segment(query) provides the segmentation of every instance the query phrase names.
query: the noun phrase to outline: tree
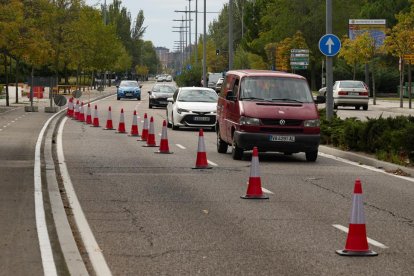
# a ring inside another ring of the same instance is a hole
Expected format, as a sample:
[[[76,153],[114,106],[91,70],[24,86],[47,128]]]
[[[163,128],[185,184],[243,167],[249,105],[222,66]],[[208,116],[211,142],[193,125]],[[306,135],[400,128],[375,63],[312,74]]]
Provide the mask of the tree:
[[[398,22],[391,30],[385,40],[385,50],[394,56],[398,57],[401,63],[400,78],[400,107],[403,108],[403,97],[404,75],[404,55],[410,54],[414,53],[414,6],[413,4],[409,13],[399,13],[396,17]]]

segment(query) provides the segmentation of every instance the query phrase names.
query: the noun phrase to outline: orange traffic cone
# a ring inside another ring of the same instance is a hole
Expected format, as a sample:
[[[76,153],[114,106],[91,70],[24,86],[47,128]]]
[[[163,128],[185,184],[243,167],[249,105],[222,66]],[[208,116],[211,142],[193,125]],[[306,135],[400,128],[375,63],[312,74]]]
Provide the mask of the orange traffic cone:
[[[159,149],[156,153],[169,154],[171,154],[174,153],[169,151],[169,146],[167,134],[167,124],[165,119],[163,122],[163,125],[161,137]]]
[[[254,147],[253,150],[250,173],[246,195],[242,196],[241,197],[241,198],[246,199],[269,199],[269,197],[264,194],[262,190],[261,184],[261,180],[259,168],[259,162],[258,151],[257,147]]]
[[[139,135],[138,125],[137,121],[137,117],[136,110],[134,110],[132,123],[131,130],[129,136],[133,136],[138,137]]]
[[[98,114],[97,105],[95,105],[94,115],[93,120],[93,125],[91,126],[96,127],[100,127],[99,122],[99,118]]]
[[[72,119],[77,120],[79,115],[79,100],[77,100],[74,106],[74,113],[72,117]]]
[[[119,124],[118,128],[117,133],[126,133],[125,124],[124,116],[124,112],[123,107],[121,110]]]
[[[204,138],[203,129],[200,129],[199,132],[198,148],[197,155],[196,163],[195,167],[192,168],[195,169],[211,169],[212,167],[208,165],[206,152]]]
[[[138,140],[140,141],[147,141],[148,137],[148,120],[147,113],[145,113],[144,116],[143,128],[142,132],[141,139]]]
[[[107,121],[106,124],[106,128],[105,126],[104,130],[112,130],[114,129],[113,126],[111,112],[111,106],[109,106],[108,113]]]
[[[73,115],[73,98],[70,98],[68,102],[68,107],[66,116],[67,115],[68,117],[72,117]]]
[[[87,114],[85,123],[88,124],[92,124],[92,119],[91,112],[90,103],[88,103],[87,110]]]
[[[377,256],[377,253],[369,249],[368,244],[366,232],[365,217],[363,203],[363,198],[361,181],[358,178],[355,182],[353,198],[353,202],[351,218],[348,234],[346,242],[345,249],[341,250],[337,250],[336,253],[343,256]]]
[[[158,146],[156,144],[154,130],[154,120],[152,116],[151,116],[150,120],[149,129],[147,140],[146,146],[145,144],[144,147],[154,147]]]
[[[77,119],[79,120],[77,121],[83,122],[85,121],[84,108],[84,104],[82,101],[79,114]]]

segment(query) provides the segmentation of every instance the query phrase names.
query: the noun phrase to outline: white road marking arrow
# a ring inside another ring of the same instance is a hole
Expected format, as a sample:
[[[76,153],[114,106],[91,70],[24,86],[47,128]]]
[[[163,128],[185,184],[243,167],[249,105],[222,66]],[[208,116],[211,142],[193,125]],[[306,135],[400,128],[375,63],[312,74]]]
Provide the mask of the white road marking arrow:
[[[328,46],[328,51],[330,55],[332,52],[332,46],[336,45],[335,44],[331,38],[329,38],[325,45]]]

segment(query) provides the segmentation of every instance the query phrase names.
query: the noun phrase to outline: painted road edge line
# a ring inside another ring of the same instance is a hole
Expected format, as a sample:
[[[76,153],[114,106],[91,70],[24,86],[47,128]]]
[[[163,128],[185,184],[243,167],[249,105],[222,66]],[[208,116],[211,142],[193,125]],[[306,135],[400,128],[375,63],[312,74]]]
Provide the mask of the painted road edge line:
[[[82,239],[84,245],[96,275],[112,275],[103,255],[102,251],[98,245],[89,225],[84,214],[69,175],[66,164],[63,151],[63,141],[62,139],[64,126],[67,120],[66,116],[62,121],[59,127],[57,139],[57,155],[62,179],[68,199],[71,208],[75,219],[76,224]]]
[[[390,248],[385,245],[375,240],[368,238],[367,239],[369,244],[370,244],[377,247],[385,249]],[[350,230],[346,227],[338,224],[333,224],[332,226],[346,233],[350,232],[348,231]]]
[[[262,186],[262,190],[264,193],[271,194],[275,194],[273,192],[263,187]]]
[[[216,167],[219,165],[209,160],[207,160],[207,163],[213,166],[217,166]]]
[[[334,156],[329,154],[319,152],[318,155],[338,161],[352,165],[363,168],[373,171],[378,172],[385,174],[389,176],[393,176],[402,179],[412,182],[414,182],[414,178],[407,177],[393,174],[391,174],[387,172],[382,169],[380,169],[370,166],[366,165],[362,165],[356,162],[352,161],[339,157]]]
[[[39,133],[35,148],[34,171],[34,189],[35,209],[36,227],[38,235],[39,244],[43,268],[45,276],[53,275],[57,275],[57,272],[52,250],[46,222],[44,206],[43,201],[42,184],[41,165],[41,150],[43,138],[46,130],[51,121],[60,113],[57,113],[48,119]]]
[[[180,148],[185,150],[187,148],[185,147],[180,144],[176,144],[176,146]]]

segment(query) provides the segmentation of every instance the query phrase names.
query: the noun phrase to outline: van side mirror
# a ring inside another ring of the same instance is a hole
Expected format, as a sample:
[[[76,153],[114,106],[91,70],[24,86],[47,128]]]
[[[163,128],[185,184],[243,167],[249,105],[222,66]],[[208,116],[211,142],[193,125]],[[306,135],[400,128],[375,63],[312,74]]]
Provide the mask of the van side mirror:
[[[316,97],[315,103],[318,104],[326,103],[326,98],[327,97],[323,96],[320,95]]]
[[[236,101],[236,97],[233,92],[232,90],[229,90],[226,95],[226,100],[232,101]]]

